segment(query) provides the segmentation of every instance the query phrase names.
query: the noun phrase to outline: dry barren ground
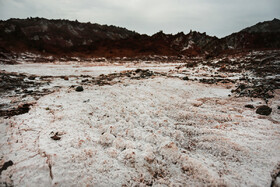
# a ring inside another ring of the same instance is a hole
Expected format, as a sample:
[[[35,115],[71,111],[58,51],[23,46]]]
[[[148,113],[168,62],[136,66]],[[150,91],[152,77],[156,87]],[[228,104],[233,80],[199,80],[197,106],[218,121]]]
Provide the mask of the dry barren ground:
[[[272,113],[268,116],[256,114],[256,107],[267,103],[261,98],[235,97],[231,92],[235,85],[230,82],[214,84],[204,84],[197,81],[183,80],[184,75],[191,75],[196,79],[214,74],[216,70],[194,69],[190,72],[179,70],[174,68],[179,64],[138,66],[133,65],[119,66],[107,68],[95,66],[87,66],[28,64],[27,66],[19,65],[1,65],[1,70],[12,71],[36,75],[35,82],[43,81],[39,76],[48,76],[49,82],[44,79],[44,84],[32,89],[52,89],[53,92],[36,99],[25,97],[26,100],[31,99],[34,103],[28,113],[7,117],[0,117],[1,129],[0,141],[1,155],[1,185],[20,186],[201,186],[270,186],[274,176],[279,172],[280,156],[280,129],[279,90],[275,90],[274,97],[268,100],[268,104],[272,109]],[[113,80],[107,77],[108,82],[99,84],[97,77],[101,74],[116,73],[120,72],[127,76],[115,76]],[[18,97],[12,92],[0,99],[4,103],[11,103]],[[240,75],[232,73],[220,73],[221,77],[230,77],[234,79]],[[153,70],[138,76],[139,72],[133,71],[138,68]],[[76,85],[82,85],[84,90],[80,92],[75,91]],[[255,108],[245,108],[249,103]],[[89,77],[80,77],[86,73]]]

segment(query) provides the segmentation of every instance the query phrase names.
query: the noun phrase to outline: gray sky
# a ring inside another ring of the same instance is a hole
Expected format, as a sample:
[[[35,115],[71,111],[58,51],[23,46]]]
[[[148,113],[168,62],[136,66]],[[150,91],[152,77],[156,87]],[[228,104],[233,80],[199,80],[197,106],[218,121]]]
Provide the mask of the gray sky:
[[[188,33],[190,29],[221,37],[225,36],[261,21],[271,20],[274,18],[280,18],[280,0],[0,0],[0,19],[4,20],[12,18],[42,17],[56,19],[64,19],[77,20],[83,22],[88,22],[120,26],[141,33],[145,33],[150,35],[162,30],[166,33],[171,33],[175,34],[182,31]]]

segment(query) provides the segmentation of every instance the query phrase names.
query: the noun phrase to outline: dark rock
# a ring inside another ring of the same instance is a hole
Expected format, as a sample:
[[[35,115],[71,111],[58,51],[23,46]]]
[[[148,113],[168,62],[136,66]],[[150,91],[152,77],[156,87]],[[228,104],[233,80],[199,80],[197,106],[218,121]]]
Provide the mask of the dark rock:
[[[135,72],[138,73],[142,71],[141,69],[136,69]]]
[[[36,77],[35,76],[31,76],[27,78],[30,80],[35,80]]]
[[[10,161],[3,163],[5,164],[1,167],[3,168],[0,168],[0,176],[2,172],[2,171],[7,169],[9,167],[13,165],[13,163],[10,159]]]
[[[271,114],[272,110],[271,108],[266,105],[263,105],[259,107],[258,108],[256,111],[256,113],[262,115],[266,115],[267,116]]]
[[[23,92],[23,93],[30,94],[34,91],[32,90],[26,90],[26,88]]]
[[[245,84],[240,84],[238,88],[241,88],[239,89],[244,90],[246,88]]]
[[[215,79],[206,79],[204,78],[199,80],[200,83],[211,84],[217,83],[217,79],[213,78]]]
[[[78,92],[82,92],[84,90],[82,86],[78,86],[78,88],[77,86],[75,90]]]
[[[186,65],[187,68],[189,68],[197,66],[199,64],[196,62],[188,62]]]
[[[84,100],[83,103],[86,103],[90,101],[90,99],[86,99],[88,100]]]
[[[189,78],[187,76],[182,79],[184,80],[189,80]]]
[[[56,132],[54,136],[51,136],[52,139],[57,141],[58,140],[62,139],[61,138],[58,134],[58,132]]]
[[[61,139],[62,138],[56,135],[55,135],[51,137],[53,140],[57,140],[56,141]]]
[[[154,75],[154,72],[149,70],[150,69],[137,69],[133,72],[135,73],[131,73],[134,75],[139,74],[139,76],[133,77],[131,78],[135,79],[139,79],[143,78],[141,79],[147,78]]]
[[[253,105],[249,104],[245,105],[246,108],[250,108],[253,109],[255,107]]]
[[[277,109],[280,110],[280,106],[278,106]]]

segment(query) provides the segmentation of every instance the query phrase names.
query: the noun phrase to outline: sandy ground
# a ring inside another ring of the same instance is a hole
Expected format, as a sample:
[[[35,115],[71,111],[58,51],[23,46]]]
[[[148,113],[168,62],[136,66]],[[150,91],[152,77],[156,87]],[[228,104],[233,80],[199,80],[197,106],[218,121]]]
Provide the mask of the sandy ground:
[[[127,78],[119,78],[119,84],[101,86],[95,85],[85,85],[82,93],[68,86],[82,82],[78,78],[66,80],[54,80],[53,85],[61,85],[60,89],[51,94],[41,97],[28,113],[8,118],[0,118],[1,165],[11,159],[13,165],[2,171],[0,180],[3,184],[12,184],[16,186],[190,186],[270,186],[273,172],[280,163],[280,112],[277,108],[280,104],[280,92],[276,90],[274,98],[269,100],[268,104],[272,109],[272,114],[268,116],[257,115],[254,109],[245,108],[244,105],[251,104],[255,107],[265,104],[263,100],[244,97],[240,98],[229,96],[232,85],[211,85],[190,81],[181,80],[180,72],[175,69],[175,64],[162,67],[158,65],[136,66],[100,66],[37,64],[23,65],[1,65],[1,70],[20,72],[41,75],[76,75],[85,74],[94,76],[138,68],[147,68],[154,71],[169,73],[170,76],[153,76],[147,79],[135,80]],[[206,73],[201,70],[196,76],[201,76]],[[52,139],[55,135],[59,140]]]

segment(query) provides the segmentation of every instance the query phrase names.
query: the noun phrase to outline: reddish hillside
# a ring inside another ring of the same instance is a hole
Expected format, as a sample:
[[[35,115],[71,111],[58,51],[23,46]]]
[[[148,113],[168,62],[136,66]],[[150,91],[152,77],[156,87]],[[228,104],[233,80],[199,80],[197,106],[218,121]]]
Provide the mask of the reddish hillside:
[[[276,19],[269,21],[256,24],[241,31],[220,39],[206,35],[206,33],[202,33],[190,31],[187,35],[182,32],[175,35],[167,34],[159,32],[151,36],[145,35],[141,35],[135,32],[119,27],[95,24],[87,23],[80,23],[76,21],[60,20],[49,20],[42,18],[31,18],[27,19],[10,19],[6,21],[0,21],[0,52],[10,52],[8,51],[21,52],[26,51],[45,54],[75,56],[103,56],[107,57],[126,56],[139,56],[154,55],[177,56],[185,55],[188,56],[196,56],[200,55],[215,56],[221,54],[254,49],[280,49],[280,21]]]

